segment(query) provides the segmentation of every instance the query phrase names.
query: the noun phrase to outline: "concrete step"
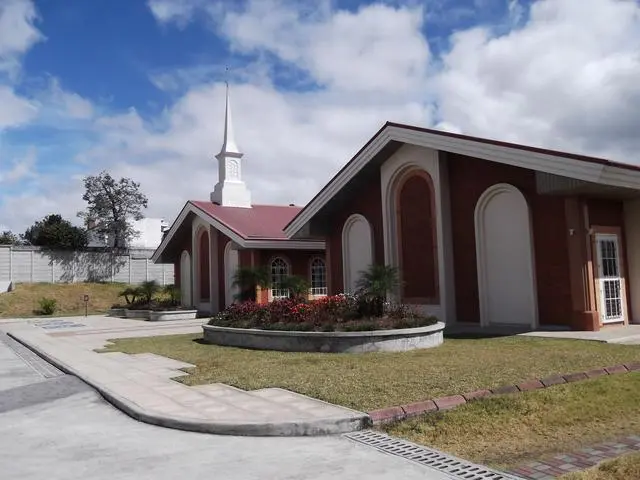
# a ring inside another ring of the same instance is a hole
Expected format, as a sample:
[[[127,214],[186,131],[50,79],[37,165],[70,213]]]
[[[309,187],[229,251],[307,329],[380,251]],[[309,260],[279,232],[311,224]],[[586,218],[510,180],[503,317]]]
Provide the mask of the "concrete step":
[[[326,402],[301,394],[280,388],[266,388],[249,392],[254,396],[282,405],[286,405],[293,410],[299,411],[309,417],[315,418],[336,416],[338,417],[348,415],[359,415],[362,413],[351,409]]]

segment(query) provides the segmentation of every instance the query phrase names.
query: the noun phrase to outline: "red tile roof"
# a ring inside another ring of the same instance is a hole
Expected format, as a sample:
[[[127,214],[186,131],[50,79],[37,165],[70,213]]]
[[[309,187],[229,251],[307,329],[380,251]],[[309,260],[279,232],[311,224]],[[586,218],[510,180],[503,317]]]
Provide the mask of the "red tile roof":
[[[284,227],[301,211],[303,207],[291,206],[259,205],[254,205],[250,208],[221,206],[208,201],[193,201],[189,202],[245,239],[278,240],[289,240],[283,231]]]

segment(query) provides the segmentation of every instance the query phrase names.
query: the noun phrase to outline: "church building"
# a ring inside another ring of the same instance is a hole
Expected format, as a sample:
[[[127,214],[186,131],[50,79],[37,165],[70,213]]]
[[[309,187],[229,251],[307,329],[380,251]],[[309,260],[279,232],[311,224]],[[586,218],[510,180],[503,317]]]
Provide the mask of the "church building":
[[[307,238],[299,240],[288,239],[282,230],[302,209],[292,205],[260,205],[252,204],[250,191],[242,178],[242,154],[236,144],[233,129],[228,86],[227,86],[223,145],[216,157],[219,166],[218,181],[208,200],[190,200],[184,206],[151,259],[155,262],[174,264],[176,284],[180,289],[182,305],[195,307],[203,313],[217,313],[236,301],[238,289],[234,284],[235,273],[239,267],[267,267],[271,277],[271,288],[258,293],[258,301],[263,302],[288,296],[288,292],[279,287],[281,279],[291,274],[307,279],[310,286],[310,297],[326,296],[326,267],[324,255],[325,244],[322,239]]]
[[[262,302],[287,294],[278,290],[278,279],[289,273],[306,277],[317,295],[353,292],[360,272],[372,263],[397,266],[402,286],[392,299],[409,304],[449,324],[458,322],[486,326],[515,325],[529,329],[556,326],[578,330],[598,330],[606,326],[640,323],[640,167],[625,163],[387,122],[305,207],[252,205],[250,194],[242,179],[241,154],[234,142],[227,94],[224,141],[219,155],[219,180],[209,201],[188,201],[155,254],[154,261],[174,262],[185,303],[215,313],[233,301],[232,277],[238,265],[264,265],[272,272],[273,287],[259,296]]]

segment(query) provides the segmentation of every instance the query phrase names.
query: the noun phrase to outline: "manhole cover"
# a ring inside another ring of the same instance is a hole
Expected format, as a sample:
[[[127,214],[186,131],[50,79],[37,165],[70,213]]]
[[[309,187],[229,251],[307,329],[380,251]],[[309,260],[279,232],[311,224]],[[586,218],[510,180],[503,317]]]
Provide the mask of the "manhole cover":
[[[443,472],[454,478],[468,480],[520,480],[520,477],[490,469],[484,466],[475,464],[444,453],[403,440],[397,439],[382,433],[370,430],[366,430],[345,434],[347,438],[372,447],[384,452],[404,458]]]
[[[67,328],[82,327],[86,325],[78,323],[72,321],[60,320],[38,320],[33,322],[33,325],[45,329],[63,329]]]

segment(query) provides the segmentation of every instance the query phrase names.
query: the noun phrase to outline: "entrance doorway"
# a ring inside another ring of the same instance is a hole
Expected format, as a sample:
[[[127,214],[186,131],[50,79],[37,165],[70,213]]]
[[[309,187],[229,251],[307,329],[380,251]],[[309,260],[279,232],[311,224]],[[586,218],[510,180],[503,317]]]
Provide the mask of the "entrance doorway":
[[[597,269],[596,287],[599,299],[599,308],[600,320],[602,324],[617,323],[624,322],[625,318],[625,298],[621,271],[620,266],[620,254],[619,237],[615,234],[596,234],[595,238]]]

